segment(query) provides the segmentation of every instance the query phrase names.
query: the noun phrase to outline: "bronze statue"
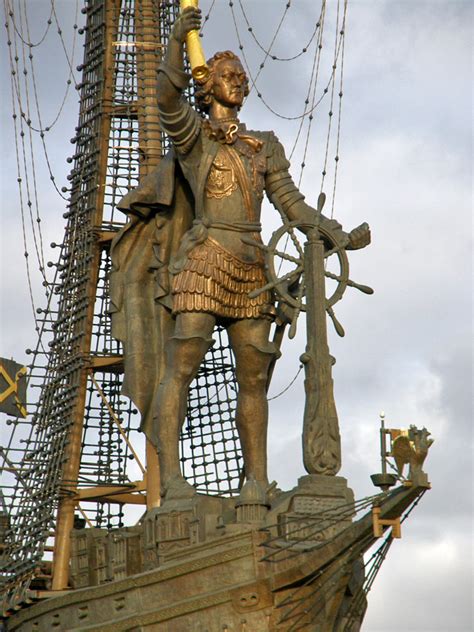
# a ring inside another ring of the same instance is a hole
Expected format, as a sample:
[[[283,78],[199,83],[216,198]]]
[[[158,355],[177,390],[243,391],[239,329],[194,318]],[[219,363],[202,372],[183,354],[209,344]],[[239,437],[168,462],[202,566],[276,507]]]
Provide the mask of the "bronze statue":
[[[117,205],[133,219],[113,243],[112,306],[114,335],[125,342],[125,389],[142,412],[142,428],[158,450],[163,493],[169,498],[189,495],[194,491],[181,475],[178,450],[180,429],[185,418],[188,389],[212,340],[211,335],[217,322],[226,327],[236,363],[238,391],[236,422],[242,447],[246,477],[255,479],[263,488],[267,488],[267,428],[268,408],[266,390],[269,366],[279,351],[268,338],[275,313],[274,298],[268,290],[251,299],[248,293],[267,284],[262,251],[251,244],[251,239],[261,244],[260,212],[264,191],[272,203],[290,220],[340,230],[340,224],[323,216],[307,204],[291,178],[283,148],[273,132],[248,131],[237,116],[248,92],[248,79],[238,57],[229,51],[217,53],[209,61],[207,74],[196,88],[196,104],[200,114],[182,97],[191,77],[184,72],[183,43],[188,34],[201,26],[200,9],[187,8],[173,25],[167,51],[158,73],[158,102],[162,127],[171,139],[174,148],[161,164]],[[347,234],[348,249],[361,248],[371,241],[367,224]]]

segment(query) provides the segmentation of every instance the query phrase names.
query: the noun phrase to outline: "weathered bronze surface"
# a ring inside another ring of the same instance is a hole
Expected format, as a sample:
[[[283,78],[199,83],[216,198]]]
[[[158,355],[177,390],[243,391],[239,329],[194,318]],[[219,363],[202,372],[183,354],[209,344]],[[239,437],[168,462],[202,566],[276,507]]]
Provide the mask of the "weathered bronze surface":
[[[236,503],[231,499],[197,495],[184,501],[170,500],[162,507],[150,511],[140,526],[114,533],[87,528],[73,533],[73,583],[78,590],[60,594],[19,613],[9,621],[9,631],[47,632],[51,630],[94,631],[146,630],[160,632],[230,631],[251,632],[289,631],[297,629],[330,632],[358,631],[367,604],[361,588],[364,576],[360,555],[380,537],[374,531],[373,511],[351,524],[352,493],[344,478],[319,475],[301,477],[296,488],[284,494],[269,507],[263,506],[257,487]],[[393,523],[419,496],[424,489],[412,486],[391,491],[376,508],[380,529],[388,522]],[[355,594],[359,596],[356,612],[349,606]],[[146,570],[132,576],[138,566]]]
[[[316,241],[320,238],[317,227],[326,234],[338,234],[340,249],[364,247],[371,239],[367,224],[347,234],[338,223],[307,204],[290,177],[284,150],[273,132],[249,131],[237,118],[248,89],[248,79],[239,59],[229,51],[218,53],[207,63],[208,74],[200,80],[195,99],[202,116],[183,99],[182,93],[189,81],[183,65],[183,43],[200,25],[200,11],[190,6],[173,25],[167,52],[158,74],[157,97],[162,127],[169,135],[174,148],[161,164],[118,204],[133,219],[114,241],[112,251],[114,267],[111,290],[114,335],[125,343],[125,390],[142,412],[142,428],[158,450],[162,492],[166,499],[191,497],[194,492],[181,475],[178,450],[179,432],[185,416],[187,391],[211,342],[216,322],[226,327],[234,354],[239,388],[236,421],[243,452],[246,479],[254,479],[264,490],[268,487],[266,450],[268,407],[266,395],[270,369],[279,353],[278,345],[269,340],[270,327],[275,315],[275,295],[267,281],[260,232],[261,204],[264,192],[286,220],[296,222],[305,233],[313,226]],[[337,421],[333,399],[330,360],[326,343],[323,255],[312,255],[313,266],[322,268],[318,291],[309,288],[308,302],[313,304],[310,336],[315,340],[306,351],[311,377],[307,377],[307,407],[314,410],[305,426],[305,465],[309,473],[335,474],[339,470],[340,456]],[[321,252],[334,245],[319,241]]]

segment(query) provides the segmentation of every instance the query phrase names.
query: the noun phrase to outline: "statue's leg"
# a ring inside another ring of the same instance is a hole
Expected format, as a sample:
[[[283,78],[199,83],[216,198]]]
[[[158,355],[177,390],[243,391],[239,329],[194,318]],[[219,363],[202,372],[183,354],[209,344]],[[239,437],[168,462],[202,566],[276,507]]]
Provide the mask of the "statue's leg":
[[[197,372],[205,354],[213,342],[211,337],[215,324],[215,317],[209,314],[194,312],[178,314],[174,335],[167,343],[164,377],[158,389],[155,407],[155,416],[157,443],[162,490],[162,494],[166,492],[172,484],[183,480],[180,469],[179,454],[179,434],[186,415],[187,398],[189,387]]]
[[[236,358],[236,376],[239,388],[236,415],[236,423],[242,447],[246,475],[247,479],[252,476],[266,488],[268,484],[267,471],[267,439],[268,405],[266,393],[266,387],[269,367],[272,359],[277,351],[274,344],[269,341],[270,321],[265,319],[245,319],[233,322],[228,328],[229,339]]]

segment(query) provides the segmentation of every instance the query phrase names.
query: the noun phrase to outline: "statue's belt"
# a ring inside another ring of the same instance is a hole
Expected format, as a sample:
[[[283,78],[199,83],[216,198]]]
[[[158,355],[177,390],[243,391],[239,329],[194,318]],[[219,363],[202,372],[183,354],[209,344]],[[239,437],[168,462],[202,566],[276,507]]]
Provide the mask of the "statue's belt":
[[[263,226],[258,222],[231,222],[213,221],[203,217],[194,220],[193,225],[197,226],[202,225],[207,228],[211,228],[237,232],[261,232]]]

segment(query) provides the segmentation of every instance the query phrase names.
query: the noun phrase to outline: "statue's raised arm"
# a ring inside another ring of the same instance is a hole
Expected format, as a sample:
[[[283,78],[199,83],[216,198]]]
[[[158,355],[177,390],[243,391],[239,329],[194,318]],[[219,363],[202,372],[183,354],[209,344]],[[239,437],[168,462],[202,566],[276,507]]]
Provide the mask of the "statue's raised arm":
[[[184,88],[188,85],[189,77],[184,71],[184,43],[188,34],[200,28],[201,18],[201,12],[199,8],[190,7],[183,11],[175,22],[171,30],[168,44],[164,58],[159,70],[157,81],[157,86],[158,102],[162,110],[166,112],[171,112],[175,110]]]

